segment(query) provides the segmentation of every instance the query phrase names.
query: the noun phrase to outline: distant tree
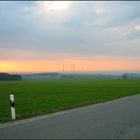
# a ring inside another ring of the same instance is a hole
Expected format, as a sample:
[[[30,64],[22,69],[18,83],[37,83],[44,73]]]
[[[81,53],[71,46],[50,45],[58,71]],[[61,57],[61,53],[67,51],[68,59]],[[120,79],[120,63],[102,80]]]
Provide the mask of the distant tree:
[[[128,78],[127,72],[126,74],[125,72],[122,76],[123,81],[124,80],[127,80]]]
[[[5,73],[0,73],[0,81],[11,81],[18,80],[22,80],[22,79],[21,75],[17,74],[13,74]]]

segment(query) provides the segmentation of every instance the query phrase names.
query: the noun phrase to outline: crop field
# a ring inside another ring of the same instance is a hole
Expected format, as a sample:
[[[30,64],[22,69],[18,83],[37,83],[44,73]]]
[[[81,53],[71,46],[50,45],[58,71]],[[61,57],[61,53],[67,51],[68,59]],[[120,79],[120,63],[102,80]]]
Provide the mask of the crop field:
[[[140,80],[130,80],[108,79],[103,79],[83,78],[50,78],[46,79],[25,79],[22,81],[6,81],[0,82],[0,122],[6,122],[11,120],[10,111],[9,95],[14,93],[15,99],[16,112],[18,119],[21,119],[39,115],[46,114],[59,111],[68,109],[82,106],[96,103],[114,99],[126,96],[134,95],[140,93]]]

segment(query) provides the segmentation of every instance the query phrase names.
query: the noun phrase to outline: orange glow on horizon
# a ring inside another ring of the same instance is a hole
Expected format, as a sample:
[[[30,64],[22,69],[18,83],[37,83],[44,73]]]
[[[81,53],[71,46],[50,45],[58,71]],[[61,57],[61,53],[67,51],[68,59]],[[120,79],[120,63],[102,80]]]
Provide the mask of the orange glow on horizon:
[[[131,58],[113,57],[101,57],[83,58],[76,58],[72,57],[74,58],[70,58],[55,60],[29,60],[31,61],[23,60],[6,60],[0,61],[0,72],[50,72],[54,71],[58,72],[62,72],[62,68],[63,64],[65,66],[65,70],[66,72],[70,72],[71,70],[71,66],[74,65],[75,65],[75,71],[82,71],[83,68],[84,72],[93,71],[120,71],[124,70],[131,71],[140,70],[140,64],[139,66],[140,58],[138,61],[138,58]]]

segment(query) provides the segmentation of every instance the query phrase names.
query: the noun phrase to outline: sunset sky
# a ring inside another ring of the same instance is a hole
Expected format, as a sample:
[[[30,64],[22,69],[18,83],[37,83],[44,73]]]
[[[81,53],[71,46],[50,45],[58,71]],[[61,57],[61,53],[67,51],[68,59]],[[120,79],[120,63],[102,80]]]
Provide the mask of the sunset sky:
[[[52,71],[61,72],[64,64],[65,70],[66,71],[70,72],[73,64],[75,67],[75,71],[94,71],[140,71],[140,2],[138,1],[88,1],[30,1],[32,2],[24,1],[10,1],[12,2],[4,1],[0,1],[0,72],[48,72]]]

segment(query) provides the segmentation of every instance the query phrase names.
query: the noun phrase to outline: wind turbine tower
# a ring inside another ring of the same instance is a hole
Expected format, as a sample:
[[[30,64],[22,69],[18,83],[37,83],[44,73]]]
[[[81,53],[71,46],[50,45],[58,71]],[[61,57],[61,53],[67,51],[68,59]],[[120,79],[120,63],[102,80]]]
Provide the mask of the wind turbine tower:
[[[75,65],[73,65],[73,72],[75,72]]]
[[[84,67],[82,65],[82,74],[84,71]]]
[[[65,66],[63,64],[62,68],[63,74],[65,71]]]

